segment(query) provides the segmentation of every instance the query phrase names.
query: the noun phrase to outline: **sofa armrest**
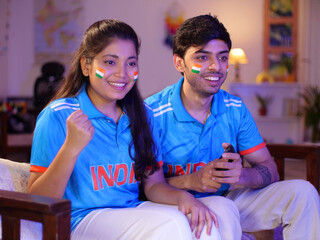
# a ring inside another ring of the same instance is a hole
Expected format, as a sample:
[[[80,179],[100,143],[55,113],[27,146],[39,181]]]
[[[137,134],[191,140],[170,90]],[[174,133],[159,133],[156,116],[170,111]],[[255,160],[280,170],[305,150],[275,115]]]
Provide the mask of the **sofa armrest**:
[[[313,144],[291,144],[271,143],[267,143],[267,147],[271,155],[274,159],[277,165],[280,177],[280,180],[284,180],[285,176],[284,177],[285,169],[285,159],[287,158],[300,159],[304,159],[306,162],[307,173],[306,174],[308,181],[312,183],[319,193],[320,191],[320,146]]]
[[[2,239],[5,240],[7,239],[14,240],[20,239],[20,219],[24,219],[43,223],[43,239],[70,239],[70,225],[71,203],[69,200],[53,198],[30,194],[10,191],[0,190],[0,213],[2,220]]]

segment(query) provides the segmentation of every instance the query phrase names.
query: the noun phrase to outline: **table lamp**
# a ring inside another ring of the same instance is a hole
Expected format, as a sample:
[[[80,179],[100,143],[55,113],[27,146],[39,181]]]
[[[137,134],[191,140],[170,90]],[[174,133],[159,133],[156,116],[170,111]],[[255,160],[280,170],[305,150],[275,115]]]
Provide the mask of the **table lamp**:
[[[229,64],[234,64],[235,66],[235,82],[240,82],[240,64],[244,64],[248,63],[248,60],[244,51],[240,48],[233,48],[230,50],[229,57]]]

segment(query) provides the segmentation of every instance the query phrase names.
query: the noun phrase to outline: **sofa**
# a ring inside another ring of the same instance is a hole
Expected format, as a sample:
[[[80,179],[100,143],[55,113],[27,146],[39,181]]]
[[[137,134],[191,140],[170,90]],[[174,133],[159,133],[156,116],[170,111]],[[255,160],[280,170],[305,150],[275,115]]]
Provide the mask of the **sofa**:
[[[29,163],[24,163],[16,162],[0,158],[0,215],[2,216],[2,228],[0,228],[0,238],[1,236],[1,229],[5,229],[3,240],[8,239],[20,239],[14,235],[19,234],[20,224],[20,218],[25,220],[21,221],[21,239],[41,239],[42,235],[46,236],[45,239],[70,239],[70,219],[71,205],[70,201],[62,199],[57,199],[39,196],[38,195],[26,194],[27,184],[29,176]],[[285,179],[285,158],[291,158],[304,159],[307,166],[307,180],[311,182],[319,192],[320,168],[320,145],[314,145],[273,144],[268,143],[267,146],[271,154],[274,158],[277,164],[281,180]],[[259,232],[251,234],[244,234],[243,239],[249,240],[254,239],[282,239],[282,227],[277,227],[275,231],[269,230]],[[42,222],[42,225],[34,222],[30,222],[29,219],[38,222]],[[4,223],[4,215],[7,221]]]
[[[29,171],[30,165],[27,163],[16,162],[0,158],[0,213],[1,217],[0,238],[2,235],[2,240],[11,239],[24,239],[28,240],[45,239],[70,239],[70,221],[71,205],[70,201],[63,199],[58,199],[40,196],[26,193],[28,180],[30,172]]]

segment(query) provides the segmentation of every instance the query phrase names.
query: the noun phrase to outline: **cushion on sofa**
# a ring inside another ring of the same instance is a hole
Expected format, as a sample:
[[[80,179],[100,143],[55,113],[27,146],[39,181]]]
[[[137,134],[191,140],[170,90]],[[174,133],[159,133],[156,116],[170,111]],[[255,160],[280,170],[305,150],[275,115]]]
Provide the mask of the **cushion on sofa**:
[[[24,163],[16,162],[5,159],[0,158],[0,189],[5,190],[21,192],[26,192],[27,188],[28,179],[30,174],[30,166],[28,163]],[[26,220],[21,220],[21,240],[33,240],[42,239],[42,223],[34,222]],[[0,218],[0,240],[2,235],[1,224],[1,215]]]
[[[0,158],[0,167],[1,171],[0,178],[0,189],[13,191],[22,192],[26,192],[27,188],[28,179],[30,174],[29,169],[30,169],[30,165],[28,163],[24,163],[16,162]]]

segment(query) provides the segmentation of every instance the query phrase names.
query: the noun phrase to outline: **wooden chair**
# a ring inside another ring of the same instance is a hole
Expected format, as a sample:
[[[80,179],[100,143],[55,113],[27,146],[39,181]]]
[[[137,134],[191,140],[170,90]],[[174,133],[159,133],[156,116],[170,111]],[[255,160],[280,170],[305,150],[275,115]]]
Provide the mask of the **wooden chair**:
[[[12,191],[0,190],[0,213],[2,220],[2,240],[16,240],[20,239],[20,219],[24,219],[43,223],[43,240],[70,240],[70,224],[71,204],[69,200],[52,198]]]
[[[284,144],[268,143],[267,146],[277,165],[280,177],[280,181],[285,179],[285,158],[298,159],[304,159],[306,162],[306,167],[307,173],[306,172],[307,180],[314,185],[318,192],[320,192],[319,184],[320,180],[320,146],[316,145],[302,144],[299,145],[295,144]]]
[[[27,153],[29,158],[30,158],[31,152],[31,148],[33,135],[34,134],[30,133],[8,134],[8,114],[5,112],[0,112],[0,148],[1,155],[0,156],[3,158],[7,158],[9,153],[23,152]]]

